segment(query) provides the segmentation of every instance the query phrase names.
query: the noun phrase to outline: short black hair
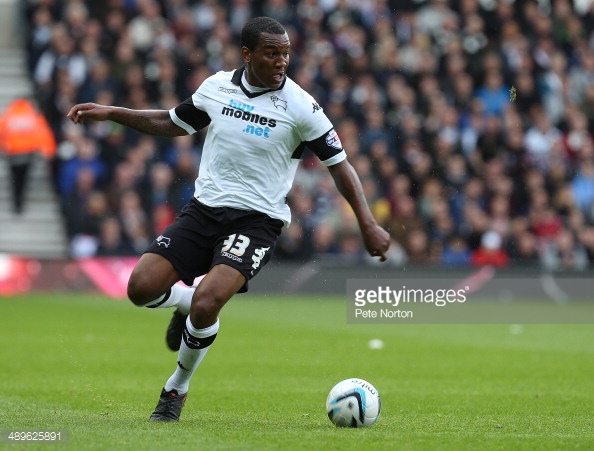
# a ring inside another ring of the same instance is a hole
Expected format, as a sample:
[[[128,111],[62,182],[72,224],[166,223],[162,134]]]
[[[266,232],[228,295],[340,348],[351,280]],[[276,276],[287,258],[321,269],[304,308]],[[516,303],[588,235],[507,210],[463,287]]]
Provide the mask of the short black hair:
[[[241,47],[246,47],[250,50],[253,51],[259,42],[260,36],[263,33],[278,34],[285,34],[286,32],[285,28],[276,20],[269,17],[262,16],[260,17],[256,17],[251,19],[246,22],[242,29],[240,41]]]

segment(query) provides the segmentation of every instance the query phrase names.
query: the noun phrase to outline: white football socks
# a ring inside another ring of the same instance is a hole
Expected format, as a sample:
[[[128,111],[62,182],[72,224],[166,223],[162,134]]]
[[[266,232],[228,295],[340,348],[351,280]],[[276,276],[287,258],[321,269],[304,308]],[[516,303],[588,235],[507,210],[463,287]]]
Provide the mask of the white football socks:
[[[177,367],[175,371],[165,385],[165,390],[170,391],[174,389],[180,394],[184,394],[188,391],[190,380],[199,365],[206,354],[210,346],[216,337],[219,327],[219,320],[217,319],[216,323],[204,329],[195,329],[188,316],[178,356]]]
[[[175,284],[166,293],[154,300],[144,305],[143,307],[152,308],[163,308],[176,307],[184,314],[189,314],[192,297],[197,287],[186,287],[176,284]]]

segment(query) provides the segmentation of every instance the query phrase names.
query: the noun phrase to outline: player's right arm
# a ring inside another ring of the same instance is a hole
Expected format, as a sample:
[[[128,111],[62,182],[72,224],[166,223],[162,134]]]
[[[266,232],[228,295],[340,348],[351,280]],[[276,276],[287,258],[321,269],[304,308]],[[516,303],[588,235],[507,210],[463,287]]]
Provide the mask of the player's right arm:
[[[136,110],[113,106],[106,106],[93,103],[86,103],[76,105],[71,109],[67,116],[73,123],[77,124],[87,120],[104,121],[109,120],[149,135],[173,137],[187,134],[187,131],[175,124],[170,116],[169,111],[165,110]]]

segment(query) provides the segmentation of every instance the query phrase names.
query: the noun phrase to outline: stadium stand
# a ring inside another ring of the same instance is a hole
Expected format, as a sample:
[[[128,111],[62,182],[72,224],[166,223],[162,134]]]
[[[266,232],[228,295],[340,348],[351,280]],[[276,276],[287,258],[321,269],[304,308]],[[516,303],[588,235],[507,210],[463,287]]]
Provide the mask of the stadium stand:
[[[147,138],[109,123],[89,124],[85,129],[71,127],[63,118],[72,104],[83,100],[142,108],[169,108],[190,95],[203,78],[215,71],[241,65],[236,49],[237,33],[246,17],[261,14],[271,15],[288,26],[294,48],[290,76],[312,93],[334,122],[365,186],[372,209],[394,237],[393,265],[471,265],[485,241],[497,242],[506,257],[497,261],[505,265],[543,265],[549,270],[586,268],[594,260],[594,164],[594,75],[594,2],[515,0],[495,2],[485,0],[351,1],[347,0],[291,1],[111,0],[106,2],[33,0],[26,3],[28,65],[37,97],[60,142],[57,178],[72,257],[94,255],[106,247],[101,230],[108,228],[123,244],[113,252],[137,254],[191,195],[203,138],[171,140]],[[277,259],[302,262],[323,257],[358,263],[368,262],[354,233],[354,217],[332,189],[331,182],[315,160],[306,155],[289,198],[295,219],[280,241]],[[73,217],[72,210],[83,212],[80,220]]]

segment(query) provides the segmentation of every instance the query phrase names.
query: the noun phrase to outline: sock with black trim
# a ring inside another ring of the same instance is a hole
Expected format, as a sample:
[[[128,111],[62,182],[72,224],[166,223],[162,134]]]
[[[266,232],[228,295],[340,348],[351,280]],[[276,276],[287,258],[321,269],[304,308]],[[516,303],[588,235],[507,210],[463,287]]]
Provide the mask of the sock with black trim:
[[[186,287],[175,284],[167,292],[156,299],[142,306],[148,308],[163,308],[176,307],[184,314],[188,314],[190,310],[191,302],[196,287]]]
[[[209,327],[202,329],[196,329],[192,324],[189,316],[188,316],[183,334],[183,337],[178,355],[177,368],[165,385],[165,390],[170,391],[175,388],[181,395],[188,391],[190,379],[203,359],[211,345],[216,338],[219,327],[219,320]]]

